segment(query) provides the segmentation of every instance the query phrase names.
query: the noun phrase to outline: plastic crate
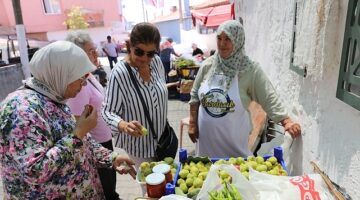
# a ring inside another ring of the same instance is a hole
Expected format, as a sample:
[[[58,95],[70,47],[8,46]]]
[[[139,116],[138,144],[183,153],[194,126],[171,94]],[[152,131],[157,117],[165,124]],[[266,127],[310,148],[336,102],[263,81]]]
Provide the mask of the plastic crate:
[[[265,155],[263,156],[265,160],[266,160],[272,156],[274,156],[278,159],[277,160],[281,165],[283,169],[287,172],[289,171],[287,170],[285,162],[283,158],[283,151],[282,147],[278,146],[280,147],[275,147],[274,150],[274,155]],[[217,161],[221,159],[225,160],[229,160],[229,158],[210,158],[211,162],[215,163]],[[245,158],[244,158],[245,160],[247,159]]]

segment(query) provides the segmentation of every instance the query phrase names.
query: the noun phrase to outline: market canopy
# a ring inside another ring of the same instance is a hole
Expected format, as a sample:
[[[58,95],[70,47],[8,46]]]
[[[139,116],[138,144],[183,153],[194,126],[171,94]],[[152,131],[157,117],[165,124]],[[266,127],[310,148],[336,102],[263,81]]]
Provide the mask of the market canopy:
[[[202,24],[203,25],[207,27],[214,27],[218,26],[225,21],[233,19],[232,18],[232,16],[231,9],[232,11],[231,4],[226,4],[228,5],[224,5],[218,6],[205,8],[191,11],[194,24],[195,26],[195,20],[199,20]]]

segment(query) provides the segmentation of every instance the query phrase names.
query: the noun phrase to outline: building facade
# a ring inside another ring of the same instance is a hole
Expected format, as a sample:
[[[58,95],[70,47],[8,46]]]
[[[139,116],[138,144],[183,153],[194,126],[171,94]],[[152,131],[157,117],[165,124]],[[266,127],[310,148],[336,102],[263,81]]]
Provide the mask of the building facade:
[[[339,90],[344,85],[350,85],[346,90],[356,93],[359,86],[358,80],[360,75],[359,64],[359,49],[357,37],[348,39],[350,34],[344,34],[347,27],[352,24],[358,25],[360,2],[351,0],[338,1],[334,0],[310,1],[283,0],[265,1],[256,1],[236,0],[236,19],[242,18],[246,35],[245,47],[248,55],[260,64],[269,77],[280,96],[285,101],[292,116],[301,123],[303,131],[303,137],[294,142],[300,147],[292,154],[292,159],[297,162],[295,174],[314,173],[309,161],[315,161],[320,167],[332,180],[346,189],[353,199],[360,199],[360,150],[360,111],[356,107],[360,105],[360,101],[356,99],[356,95],[346,95],[352,97],[351,106],[338,96]],[[349,59],[349,69],[341,69],[344,58],[350,52]],[[349,78],[343,81],[341,75],[350,69]]]

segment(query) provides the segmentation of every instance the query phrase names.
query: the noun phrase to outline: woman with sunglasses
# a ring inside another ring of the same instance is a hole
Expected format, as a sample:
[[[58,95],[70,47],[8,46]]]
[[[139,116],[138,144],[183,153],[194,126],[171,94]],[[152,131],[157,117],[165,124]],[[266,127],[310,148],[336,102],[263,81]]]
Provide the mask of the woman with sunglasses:
[[[135,88],[126,65],[130,66],[130,72],[134,75],[149,112],[155,131],[159,139],[165,127],[167,114],[167,103],[168,91],[166,86],[164,68],[160,59],[156,53],[159,48],[160,38],[160,34],[157,28],[153,25],[149,23],[140,23],[135,25],[130,35],[128,54],[121,63],[119,61],[112,71],[107,90],[102,114],[104,119],[111,127],[113,131],[113,135],[116,135],[115,145],[125,150],[133,161],[134,160],[136,166],[139,166],[142,162],[155,160],[155,153],[156,141],[152,136],[153,133],[144,136],[142,130],[142,126],[150,130],[149,122],[146,118],[142,103]]]
[[[86,105],[76,122],[66,104],[67,99],[75,97],[87,82],[88,74],[93,71],[95,67],[82,49],[70,42],[59,41],[50,44],[37,51],[28,66],[33,76],[26,80],[23,87],[10,94],[0,105],[0,166],[4,189],[5,199],[105,199],[96,167],[112,168],[110,167],[119,167],[124,161],[129,165],[134,164],[126,157],[122,157],[96,143],[87,133],[96,126],[97,112],[92,106]],[[128,169],[118,168],[120,173],[135,172],[133,168]]]
[[[101,116],[100,112],[102,103],[104,99],[104,90],[102,86],[95,76],[90,73],[87,79],[87,83],[77,95],[77,96],[68,100],[67,103],[71,110],[77,120],[80,118],[82,111],[83,107],[87,104],[91,104],[98,113],[97,120],[97,124],[90,132],[93,139],[104,147],[112,151],[114,150],[113,148],[111,130],[105,122]],[[66,40],[72,42],[84,50],[90,60],[94,65],[98,65],[98,59],[95,46],[89,34],[83,31],[73,31],[68,33]],[[99,175],[106,199],[107,200],[118,200],[119,196],[116,191],[116,171],[111,168],[98,168]]]

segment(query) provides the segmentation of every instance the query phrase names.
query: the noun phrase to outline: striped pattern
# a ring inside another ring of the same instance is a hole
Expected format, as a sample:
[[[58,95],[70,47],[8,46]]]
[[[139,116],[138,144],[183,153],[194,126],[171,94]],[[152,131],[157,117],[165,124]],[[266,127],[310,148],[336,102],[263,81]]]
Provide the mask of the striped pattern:
[[[102,114],[106,123],[109,124],[115,137],[115,146],[122,148],[129,154],[136,157],[150,158],[155,156],[155,149],[157,142],[152,137],[153,132],[144,137],[136,137],[120,132],[120,134],[117,125],[121,120],[130,121],[134,120],[138,121],[150,131],[151,130],[148,122],[146,119],[141,101],[131,80],[123,61],[117,63],[116,67],[112,71],[106,93]],[[141,78],[136,68],[131,67],[134,74],[139,84],[140,90],[149,110],[149,114],[154,124],[154,127],[159,139],[164,129],[167,116],[167,107],[168,93],[165,82],[164,68],[159,57],[155,56],[151,63],[151,78],[150,82],[144,82]]]

